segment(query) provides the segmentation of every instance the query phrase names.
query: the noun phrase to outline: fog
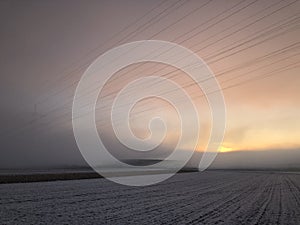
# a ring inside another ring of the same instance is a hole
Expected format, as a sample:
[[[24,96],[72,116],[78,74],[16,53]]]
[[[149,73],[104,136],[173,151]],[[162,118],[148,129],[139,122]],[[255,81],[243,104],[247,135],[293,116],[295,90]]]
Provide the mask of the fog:
[[[287,63],[299,63],[299,54],[294,54],[299,48],[299,30],[294,29],[293,23],[284,25],[290,30],[273,29],[275,33],[262,33],[288,19],[299,11],[299,2],[286,4],[286,0],[272,5],[273,1],[241,2],[236,0],[224,1],[210,1],[200,9],[201,1],[193,0],[181,5],[181,2],[143,1],[132,0],[124,1],[73,1],[69,0],[57,1],[26,1],[2,0],[0,4],[0,135],[0,169],[59,168],[88,166],[77,147],[72,128],[72,101],[78,81],[88,66],[97,57],[113,47],[132,41],[152,39],[179,42],[186,39],[181,45],[194,51],[205,60],[212,59],[209,65],[212,71],[226,76],[218,78],[222,88],[235,87],[224,91],[227,109],[227,130],[224,141],[224,145],[241,151],[225,153],[219,153],[211,168],[268,168],[273,169],[300,168],[300,150],[291,146],[299,146],[300,106],[299,108],[300,84],[299,67],[282,72],[282,68],[287,68]],[[156,149],[147,153],[137,153],[122,146],[114,136],[99,124],[98,129],[103,131],[103,140],[114,156],[127,161],[139,159],[154,160],[166,158],[173,148],[173,144],[164,143]],[[271,71],[280,72],[277,77],[240,86],[236,82],[263,75]],[[107,88],[109,93],[128,80],[141,74],[137,73],[120,74],[121,79],[115,81],[116,86]],[[201,154],[196,152],[186,167],[197,167]],[[193,93],[193,98],[199,100],[200,93],[191,86],[187,93]],[[140,133],[147,131],[147,125],[139,124],[136,128],[142,127]],[[100,110],[98,116],[105,122],[104,112]],[[261,18],[267,14],[270,15],[256,23],[253,18]],[[242,44],[249,37],[255,37],[252,41]],[[198,25],[207,19],[211,20],[197,28]],[[176,81],[184,81],[180,73]],[[264,42],[257,34],[270,40]],[[149,108],[159,108],[155,102]],[[191,30],[192,38],[185,38]],[[140,73],[151,74],[151,69]],[[201,31],[198,36],[192,35],[197,31]],[[243,146],[248,146],[250,150],[243,150]],[[262,59],[267,59],[268,67]],[[176,131],[170,133],[173,138]],[[236,55],[231,51],[236,48]],[[256,71],[253,75],[248,71]],[[239,47],[246,47],[243,51]],[[229,11],[222,14],[225,9]],[[265,67],[261,72],[260,67]],[[268,149],[260,151],[256,149]]]
[[[273,149],[274,150],[252,151],[239,151],[235,152],[219,153],[215,160],[212,164],[210,168],[223,169],[296,169],[300,169],[300,149],[287,149],[283,150]]]

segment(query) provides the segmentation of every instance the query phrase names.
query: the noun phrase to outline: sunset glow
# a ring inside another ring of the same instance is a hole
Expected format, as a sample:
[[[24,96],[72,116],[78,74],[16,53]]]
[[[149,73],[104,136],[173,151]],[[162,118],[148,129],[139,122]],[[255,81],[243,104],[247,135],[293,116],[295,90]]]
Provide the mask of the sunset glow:
[[[222,146],[219,148],[219,152],[223,152],[221,153],[227,152],[231,152],[233,149],[229,147]]]

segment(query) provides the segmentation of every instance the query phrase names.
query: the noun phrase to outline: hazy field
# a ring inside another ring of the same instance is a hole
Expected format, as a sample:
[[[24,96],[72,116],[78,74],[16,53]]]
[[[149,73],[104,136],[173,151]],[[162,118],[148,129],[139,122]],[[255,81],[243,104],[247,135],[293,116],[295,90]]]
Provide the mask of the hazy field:
[[[0,184],[0,224],[33,224],[46,223],[53,224],[60,223],[83,224],[207,224],[300,224],[300,175],[291,173],[220,171],[209,171],[202,173],[182,173],[158,185],[148,187],[136,188],[118,185],[103,179],[96,179],[64,181],[10,184]]]

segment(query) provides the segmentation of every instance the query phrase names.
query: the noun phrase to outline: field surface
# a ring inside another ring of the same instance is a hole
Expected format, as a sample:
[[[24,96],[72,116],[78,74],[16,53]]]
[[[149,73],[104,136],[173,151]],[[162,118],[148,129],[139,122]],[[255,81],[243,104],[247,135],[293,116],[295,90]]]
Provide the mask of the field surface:
[[[181,173],[166,181],[157,185],[146,187],[130,187],[118,185],[103,179],[92,179],[28,183],[6,184],[0,184],[0,224],[300,224],[300,175],[291,173],[222,171],[207,171],[202,173]]]

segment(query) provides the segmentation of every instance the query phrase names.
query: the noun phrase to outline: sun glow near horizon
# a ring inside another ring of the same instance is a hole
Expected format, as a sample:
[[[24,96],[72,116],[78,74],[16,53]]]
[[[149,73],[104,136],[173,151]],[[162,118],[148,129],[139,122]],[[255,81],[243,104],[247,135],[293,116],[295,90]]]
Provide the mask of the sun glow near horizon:
[[[230,147],[222,146],[219,147],[219,152],[221,152],[221,153],[234,151],[234,149]]]

